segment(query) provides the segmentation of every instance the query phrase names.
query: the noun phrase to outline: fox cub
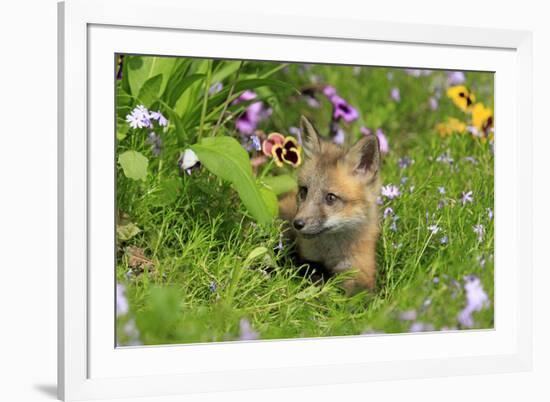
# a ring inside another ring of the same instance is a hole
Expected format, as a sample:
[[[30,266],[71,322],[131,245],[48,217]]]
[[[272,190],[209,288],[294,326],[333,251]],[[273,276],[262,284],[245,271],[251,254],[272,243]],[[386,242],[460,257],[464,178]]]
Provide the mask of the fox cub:
[[[379,234],[379,220],[376,199],[380,189],[379,169],[380,165],[380,153],[378,140],[375,135],[365,136],[349,149],[322,140],[310,122],[303,115],[300,123],[304,139],[303,144],[305,160],[298,174],[298,191],[287,195],[280,200],[280,215],[288,224],[291,237],[295,239],[300,260],[321,263],[329,272],[334,274],[351,269],[357,270],[355,277],[344,284],[348,294],[363,289],[373,289],[375,284],[376,270],[376,244]]]

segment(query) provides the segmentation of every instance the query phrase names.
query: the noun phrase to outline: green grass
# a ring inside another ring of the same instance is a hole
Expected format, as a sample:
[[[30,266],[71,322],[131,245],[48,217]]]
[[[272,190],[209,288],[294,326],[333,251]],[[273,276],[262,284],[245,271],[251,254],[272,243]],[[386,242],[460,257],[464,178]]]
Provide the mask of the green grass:
[[[441,139],[434,131],[435,124],[450,116],[468,120],[443,94],[437,112],[428,110],[427,100],[444,78],[443,72],[417,78],[394,69],[391,82],[386,76],[389,69],[364,69],[356,76],[349,67],[314,66],[311,70],[291,65],[272,76],[299,87],[307,84],[312,76],[319,75],[362,113],[360,119],[347,128],[350,143],[359,137],[358,126],[383,127],[390,141],[390,153],[384,158],[381,171],[384,184],[399,185],[401,195],[380,205],[380,213],[390,206],[398,218],[392,231],[392,215],[381,221],[382,232],[377,249],[378,275],[376,290],[346,297],[341,287],[346,275],[334,276],[321,285],[302,275],[292,258],[290,244],[279,250],[280,221],[275,220],[273,225],[258,225],[249,215],[232,186],[202,168],[189,176],[180,174],[176,163],[180,151],[194,143],[198,135],[209,136],[220,116],[212,112],[211,124],[207,117],[213,109],[202,95],[200,81],[192,94],[200,101],[180,110],[180,119],[197,122],[178,129],[171,124],[162,135],[164,149],[158,158],[151,155],[145,130],[127,133],[118,143],[117,151],[138,150],[148,157],[147,176],[142,180],[131,180],[117,169],[117,205],[120,226],[132,222],[140,231],[126,240],[119,237],[116,270],[117,282],[124,286],[130,309],[117,319],[118,344],[158,344],[239,340],[241,319],[248,320],[261,339],[355,335],[370,332],[396,333],[409,331],[414,323],[424,323],[436,330],[461,328],[457,318],[466,303],[463,278],[467,275],[478,276],[491,302],[488,307],[474,314],[474,328],[492,328],[494,323],[493,294],[493,223],[486,210],[493,207],[493,156],[489,144],[462,133]],[[306,114],[322,128],[327,126],[331,111],[324,102],[320,109],[310,109],[302,100],[284,90],[269,92],[264,88],[257,93],[273,107],[273,114],[260,128],[288,134],[288,126],[297,125],[299,114]],[[469,73],[467,82],[488,105],[492,105],[492,75]],[[268,70],[262,63],[249,63],[248,68],[240,72],[239,79]],[[219,134],[235,136],[234,121],[229,118],[218,127]],[[140,249],[148,262],[143,264],[131,262],[131,246]],[[392,86],[400,87],[402,100],[397,104],[387,97]],[[467,191],[473,191],[473,202],[462,205],[459,198]],[[481,242],[472,228],[481,223],[486,231]],[[416,319],[406,321],[400,314],[410,310],[416,311]],[[455,160],[452,164],[436,161],[445,152]],[[406,156],[415,162],[401,169],[398,160]],[[127,324],[134,321],[140,334],[129,333]],[[227,88],[238,73],[234,72],[223,81]],[[205,80],[215,82],[216,73],[205,74]],[[434,234],[427,227],[438,224],[440,231]],[[437,191],[440,186],[445,187],[445,195]],[[449,241],[442,245],[444,235]]]

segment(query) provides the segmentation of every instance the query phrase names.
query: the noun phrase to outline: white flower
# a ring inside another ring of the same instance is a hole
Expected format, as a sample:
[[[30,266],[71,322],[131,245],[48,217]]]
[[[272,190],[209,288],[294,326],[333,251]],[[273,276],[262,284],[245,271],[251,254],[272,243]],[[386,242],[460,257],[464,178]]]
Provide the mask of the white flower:
[[[180,157],[179,163],[182,170],[183,169],[187,174],[191,174],[193,169],[199,166],[200,166],[200,162],[197,156],[194,152],[194,151],[190,149],[186,149]]]

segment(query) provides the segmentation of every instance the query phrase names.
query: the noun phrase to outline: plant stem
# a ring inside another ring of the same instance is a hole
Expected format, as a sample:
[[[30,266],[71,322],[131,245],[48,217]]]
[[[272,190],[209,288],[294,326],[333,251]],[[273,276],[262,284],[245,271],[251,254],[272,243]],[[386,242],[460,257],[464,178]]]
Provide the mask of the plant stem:
[[[207,108],[209,92],[211,78],[212,68],[212,60],[208,61],[207,73],[205,83],[202,109],[201,114],[201,118],[197,142],[201,139],[203,133],[205,121],[206,112]]]
[[[215,136],[217,131],[218,130],[221,123],[223,117],[232,98],[235,86],[238,81],[241,69],[244,63],[242,60],[236,72],[236,74],[234,82],[233,82],[229,92],[223,108],[218,119],[215,127],[213,131],[213,136]]]

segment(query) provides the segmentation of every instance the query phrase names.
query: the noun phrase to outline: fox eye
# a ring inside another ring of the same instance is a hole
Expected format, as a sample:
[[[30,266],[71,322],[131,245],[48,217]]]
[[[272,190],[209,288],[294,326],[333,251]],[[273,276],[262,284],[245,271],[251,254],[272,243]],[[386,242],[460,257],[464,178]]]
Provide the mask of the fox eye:
[[[336,201],[338,198],[335,194],[331,193],[329,193],[325,196],[325,200],[328,205],[333,205]]]
[[[303,186],[301,186],[300,185],[298,194],[300,199],[300,200],[304,200],[306,198],[307,194],[307,187]]]

